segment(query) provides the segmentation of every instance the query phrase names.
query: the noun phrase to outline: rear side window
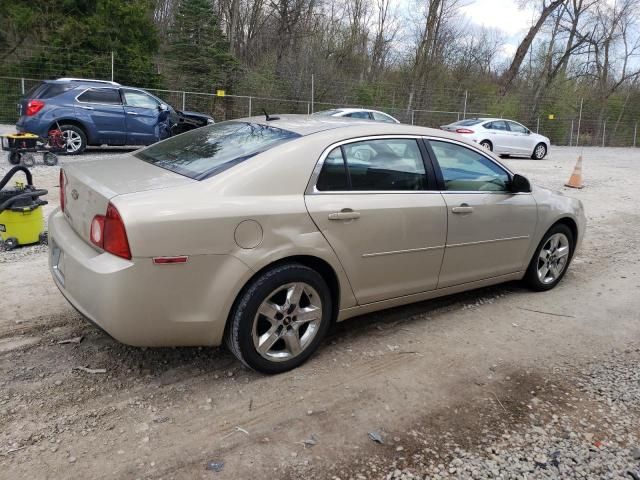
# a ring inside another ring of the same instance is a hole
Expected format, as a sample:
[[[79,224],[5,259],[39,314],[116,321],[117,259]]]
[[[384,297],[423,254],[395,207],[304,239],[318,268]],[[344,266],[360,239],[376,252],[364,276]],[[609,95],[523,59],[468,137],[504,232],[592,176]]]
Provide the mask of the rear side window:
[[[354,118],[358,118],[370,120],[371,118],[368,112],[358,111],[360,112],[352,112],[345,115],[347,117]]]
[[[244,122],[228,121],[205,127],[198,128],[150,146],[134,154],[138,158],[144,161],[191,178],[201,180],[212,176],[277,145],[300,137],[299,134],[271,126]]]
[[[484,125],[484,127],[488,129],[504,131],[508,131],[508,128],[506,122],[502,121],[494,121]]]
[[[78,101],[85,103],[110,104],[122,104],[118,90],[107,88],[93,88],[85,91],[85,92],[78,96]]]
[[[316,190],[321,191],[402,191],[427,190],[427,178],[421,153],[416,140],[412,139],[379,139],[351,143],[335,148],[326,158],[316,184]]]
[[[32,99],[46,99],[55,97],[61,94],[74,88],[74,85],[67,83],[44,83],[44,82],[34,86],[25,93],[25,98]]]

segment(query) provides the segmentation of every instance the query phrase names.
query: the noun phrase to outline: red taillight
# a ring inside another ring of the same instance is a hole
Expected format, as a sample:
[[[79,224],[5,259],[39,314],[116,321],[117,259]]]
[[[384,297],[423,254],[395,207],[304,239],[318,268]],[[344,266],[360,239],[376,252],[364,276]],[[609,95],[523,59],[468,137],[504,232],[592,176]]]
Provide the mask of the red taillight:
[[[455,130],[456,133],[465,134],[470,134],[474,133],[474,131],[469,129],[463,128],[459,128]]]
[[[59,177],[60,199],[60,207],[63,212],[65,208],[65,191],[66,177],[63,169],[60,169],[59,173]]]
[[[109,202],[107,209],[106,215],[96,215],[91,223],[90,236],[91,242],[108,252],[126,259],[132,259],[125,227],[121,217],[117,209]]]
[[[38,113],[45,105],[45,103],[39,100],[31,100],[27,103],[26,114],[28,116],[32,116]]]

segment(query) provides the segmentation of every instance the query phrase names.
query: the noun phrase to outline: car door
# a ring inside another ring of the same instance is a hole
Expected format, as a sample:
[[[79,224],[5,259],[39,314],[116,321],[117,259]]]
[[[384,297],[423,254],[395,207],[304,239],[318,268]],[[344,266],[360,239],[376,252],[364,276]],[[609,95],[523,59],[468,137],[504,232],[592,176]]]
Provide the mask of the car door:
[[[90,127],[89,138],[92,143],[116,145],[124,145],[126,137],[125,118],[123,106],[119,91],[114,88],[89,88],[85,90],[76,97],[76,102],[74,109],[79,120]]]
[[[442,195],[447,207],[448,228],[445,251],[439,279],[438,288],[447,287],[522,271],[526,268],[528,261],[526,257],[536,226],[537,218],[537,205],[531,193],[511,193],[509,189],[511,175],[505,168],[479,151],[454,141],[430,139],[428,144],[433,157]]]
[[[512,121],[506,121],[510,131],[510,145],[511,149],[514,154],[519,154],[528,156],[532,154],[534,148],[533,141],[531,138],[530,131],[522,125]]]
[[[487,130],[488,138],[491,142],[493,146],[493,151],[497,154],[510,153],[510,133],[505,121],[497,120],[484,124],[483,127]]]
[[[436,189],[435,176],[431,164],[424,162],[425,147],[418,138],[400,137],[383,137],[351,140],[329,147],[321,157],[305,197],[308,212],[337,255],[347,275],[359,304],[363,304],[435,289],[445,244],[447,223],[446,207],[443,199]]]
[[[152,96],[142,91],[130,89],[122,89],[125,106],[124,110],[127,130],[127,145],[148,145],[159,140],[162,135],[161,115],[165,112],[161,112],[160,107],[161,103]]]

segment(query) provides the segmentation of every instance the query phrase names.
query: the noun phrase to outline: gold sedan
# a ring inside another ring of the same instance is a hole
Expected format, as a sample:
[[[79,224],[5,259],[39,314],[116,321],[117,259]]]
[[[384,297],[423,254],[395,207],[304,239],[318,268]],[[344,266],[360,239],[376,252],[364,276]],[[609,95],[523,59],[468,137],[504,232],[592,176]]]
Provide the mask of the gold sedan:
[[[121,342],[141,346],[218,345],[224,342],[245,365],[266,373],[282,372],[300,365],[316,350],[330,324],[356,315],[520,278],[535,290],[551,289],[562,279],[585,231],[585,218],[581,202],[530,184],[528,180],[504,167],[492,153],[451,133],[426,128],[328,117],[294,115],[277,118],[254,117],[207,126],[115,158],[66,166],[60,173],[61,207],[50,216],[50,270],[59,290],[84,316]]]

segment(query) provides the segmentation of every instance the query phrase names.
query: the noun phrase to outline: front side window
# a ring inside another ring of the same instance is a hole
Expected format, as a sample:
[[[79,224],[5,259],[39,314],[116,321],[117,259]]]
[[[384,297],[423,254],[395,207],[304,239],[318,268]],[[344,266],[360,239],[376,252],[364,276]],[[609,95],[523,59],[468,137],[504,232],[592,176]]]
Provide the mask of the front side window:
[[[243,122],[229,121],[195,129],[152,145],[133,154],[144,161],[191,178],[199,180],[212,176],[237,164],[284,142],[300,137],[297,133],[266,125]]]
[[[77,97],[79,102],[87,103],[106,104],[120,105],[122,103],[119,92],[117,90],[109,88],[93,88],[87,90]]]
[[[416,140],[412,139],[380,139],[356,142],[343,145],[332,150],[325,160],[317,182],[316,187],[319,191],[339,191],[343,190],[362,191],[411,191],[427,189],[427,178],[421,153]]]
[[[123,90],[126,106],[154,109],[158,107],[159,103],[156,99],[147,94],[141,92],[128,90]]]
[[[510,121],[508,122],[509,128],[512,132],[520,133],[524,133],[523,134],[527,133],[527,129],[523,126],[515,122]]]
[[[508,191],[509,174],[498,165],[479,153],[463,146],[453,143],[431,140],[430,143],[443,176],[446,191]]]
[[[397,123],[391,117],[385,114],[377,112],[371,112],[372,115],[374,120],[387,123]]]

